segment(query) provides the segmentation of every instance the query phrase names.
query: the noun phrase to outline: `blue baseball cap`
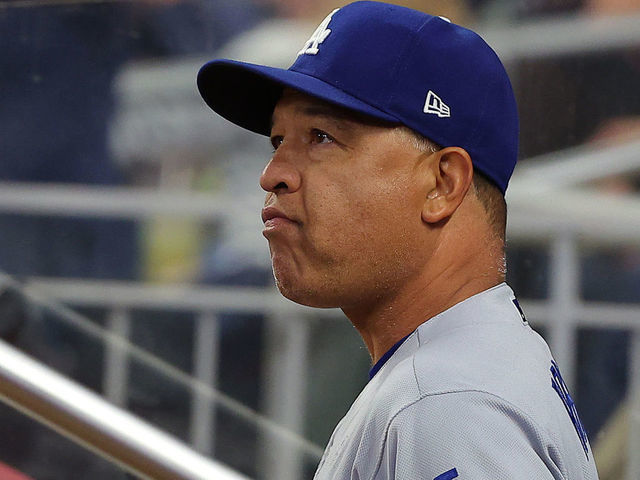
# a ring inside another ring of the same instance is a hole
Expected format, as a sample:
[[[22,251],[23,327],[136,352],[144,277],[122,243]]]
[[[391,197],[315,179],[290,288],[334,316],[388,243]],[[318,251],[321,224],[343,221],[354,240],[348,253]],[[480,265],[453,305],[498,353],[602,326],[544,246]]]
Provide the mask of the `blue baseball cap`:
[[[518,115],[513,91],[507,74],[497,55],[479,35],[446,19],[396,5],[370,1],[359,1],[335,10],[328,15],[300,50],[289,70],[222,59],[210,61],[199,70],[197,81],[199,90],[206,103],[221,116],[244,128],[263,135],[270,135],[272,114],[285,86],[333,104],[380,120],[404,125],[444,147],[460,146],[470,154],[474,167],[497,185],[504,194],[516,163],[518,144]]]

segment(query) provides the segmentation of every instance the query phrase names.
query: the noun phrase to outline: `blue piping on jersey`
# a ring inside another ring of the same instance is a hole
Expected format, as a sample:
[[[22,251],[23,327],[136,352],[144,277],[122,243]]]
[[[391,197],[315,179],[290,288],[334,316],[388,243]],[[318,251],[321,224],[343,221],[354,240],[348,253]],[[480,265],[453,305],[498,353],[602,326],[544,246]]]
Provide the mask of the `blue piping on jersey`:
[[[439,475],[432,480],[451,480],[455,478],[458,478],[458,473],[456,468],[454,468],[450,470]]]
[[[392,346],[376,363],[369,371],[369,380],[371,380],[376,374],[384,365],[387,361],[396,351],[402,344],[412,333],[404,337]]]
[[[528,324],[528,322],[524,313],[517,299],[513,297],[512,301],[514,305],[517,309],[521,317],[522,321],[526,324]]]
[[[552,365],[550,369],[552,376],[552,386],[558,394],[564,405],[568,413],[578,435],[587,459],[589,458],[589,448],[588,437],[579,417],[575,404],[563,379],[558,366],[555,361],[552,361]]]

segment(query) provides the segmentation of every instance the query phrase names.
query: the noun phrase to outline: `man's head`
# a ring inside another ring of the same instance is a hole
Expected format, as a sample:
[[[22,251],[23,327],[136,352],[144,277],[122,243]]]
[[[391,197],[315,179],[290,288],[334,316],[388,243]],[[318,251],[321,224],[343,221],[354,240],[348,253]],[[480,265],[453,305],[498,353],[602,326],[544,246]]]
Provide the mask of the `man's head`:
[[[275,277],[281,292],[292,300],[313,306],[346,308],[364,301],[373,301],[422,273],[422,269],[434,258],[436,248],[442,250],[442,230],[478,230],[477,225],[486,226],[487,238],[475,238],[483,244],[492,236],[491,221],[482,204],[485,194],[475,186],[472,162],[466,151],[458,147],[436,148],[431,142],[401,126],[371,119],[287,88],[274,110],[271,140],[274,152],[260,179],[261,186],[267,193],[263,215],[265,222],[264,236],[269,240]],[[451,255],[462,255],[450,241],[446,248]]]
[[[482,232],[476,222],[482,217],[495,238],[503,239],[503,194],[516,161],[518,128],[515,102],[507,74],[494,52],[475,34],[444,19],[404,8],[376,2],[357,2],[331,12],[301,49],[295,63],[286,70],[222,60],[212,61],[201,69],[197,83],[206,103],[223,116],[245,128],[270,136],[276,149],[260,180],[263,188],[268,192],[264,217],[277,280],[284,294],[295,301],[320,306],[341,306],[366,294],[379,295],[418,272],[417,268],[443,252],[444,238],[454,253],[460,241],[485,243],[485,238],[470,238]],[[283,214],[292,221],[276,219]]]

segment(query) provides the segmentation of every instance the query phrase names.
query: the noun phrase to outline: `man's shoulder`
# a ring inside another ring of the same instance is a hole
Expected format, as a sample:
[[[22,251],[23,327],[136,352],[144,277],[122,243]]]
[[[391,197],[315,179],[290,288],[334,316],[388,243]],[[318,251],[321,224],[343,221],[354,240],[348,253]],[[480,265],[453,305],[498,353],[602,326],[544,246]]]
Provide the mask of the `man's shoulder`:
[[[498,396],[509,395],[518,390],[528,391],[548,382],[552,358],[548,347],[544,341],[528,324],[510,288],[505,283],[471,297],[423,323],[408,340],[413,342],[410,353],[405,355],[400,362],[392,363],[386,374],[385,382],[406,390],[407,385],[413,384],[421,396],[453,391],[470,391],[485,390]]]
[[[414,416],[416,422],[439,422],[444,420],[443,405],[448,405],[447,412],[460,412],[470,409],[480,410],[510,411],[505,420],[517,418],[541,435],[556,430],[557,422],[566,423],[566,412],[552,385],[552,372],[553,360],[544,341],[527,326],[512,324],[483,324],[482,328],[464,327],[456,332],[427,339],[420,339],[414,352],[394,365],[379,379],[369,396],[370,418],[374,418],[380,434],[386,433],[393,422],[408,415]]]
[[[579,438],[563,404],[553,386],[552,359],[543,345],[526,348],[516,339],[516,345],[501,352],[500,344],[494,345],[497,353],[488,352],[483,345],[466,347],[477,352],[457,356],[450,343],[434,341],[429,348],[419,348],[413,355],[402,360],[391,369],[376,390],[369,414],[369,438],[380,438],[379,469],[394,463],[408,465],[416,471],[444,470],[458,466],[480,475],[487,467],[466,458],[464,452],[474,449],[497,462],[497,470],[507,478],[528,478],[524,472],[536,472],[539,478],[569,478],[577,472],[586,472],[584,478],[597,478],[592,462],[590,448],[583,453]],[[394,458],[385,458],[390,452],[396,452]],[[486,333],[500,333],[491,328]],[[429,455],[419,454],[427,450]]]
[[[551,355],[545,341],[532,330],[515,302],[512,292],[505,283],[473,296],[435,316],[418,327],[406,340],[376,375],[367,387],[369,402],[374,398],[373,406],[379,415],[392,416],[407,405],[421,398],[450,392],[485,391],[493,395],[509,397],[512,392],[518,390],[533,390],[549,380],[549,369],[551,365]]]
[[[420,398],[452,392],[475,392],[482,391],[515,403],[528,398],[542,386],[550,385],[550,369],[552,365],[552,358],[547,346],[541,338],[526,325],[497,323],[465,326],[446,334],[422,339],[417,331],[417,346],[411,354],[385,371],[377,388],[376,395],[381,398],[389,397],[393,402],[383,402],[381,406],[389,404],[399,408]]]

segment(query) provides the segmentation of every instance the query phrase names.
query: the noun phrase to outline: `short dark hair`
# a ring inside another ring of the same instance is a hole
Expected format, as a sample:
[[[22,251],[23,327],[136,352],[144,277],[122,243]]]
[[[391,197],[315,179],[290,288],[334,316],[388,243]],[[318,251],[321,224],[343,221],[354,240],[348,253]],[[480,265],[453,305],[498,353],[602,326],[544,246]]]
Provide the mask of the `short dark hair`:
[[[485,175],[474,169],[473,182],[473,186],[476,196],[483,206],[488,218],[489,222],[493,229],[496,236],[504,243],[506,235],[507,206],[504,196],[498,187],[489,179]]]

